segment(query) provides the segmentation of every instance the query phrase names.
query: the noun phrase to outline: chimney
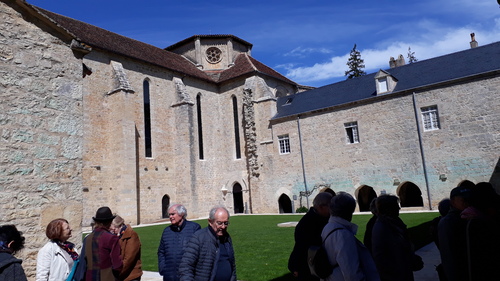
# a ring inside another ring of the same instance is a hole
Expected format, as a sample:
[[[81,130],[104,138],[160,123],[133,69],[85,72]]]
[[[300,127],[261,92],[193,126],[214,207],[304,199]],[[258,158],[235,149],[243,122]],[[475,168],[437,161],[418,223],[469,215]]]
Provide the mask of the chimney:
[[[392,57],[390,57],[389,64],[390,68],[393,68],[405,65],[405,60],[403,56],[403,55],[400,54],[397,60]]]
[[[475,48],[478,47],[478,43],[475,39],[475,33],[471,33],[470,36],[471,36],[471,40],[470,44],[471,48]]]

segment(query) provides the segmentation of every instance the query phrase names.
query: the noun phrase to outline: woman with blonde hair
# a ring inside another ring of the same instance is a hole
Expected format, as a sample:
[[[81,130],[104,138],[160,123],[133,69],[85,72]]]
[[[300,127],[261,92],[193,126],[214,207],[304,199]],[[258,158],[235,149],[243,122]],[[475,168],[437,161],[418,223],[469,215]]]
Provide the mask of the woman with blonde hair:
[[[120,238],[121,255],[123,262],[123,267],[119,275],[121,280],[128,281],[140,281],[142,274],[142,264],[140,259],[141,253],[141,243],[138,235],[132,228],[129,224],[126,225],[123,218],[117,215],[116,216],[111,223],[110,231],[116,235]]]
[[[67,220],[62,218],[52,220],[47,226],[46,231],[46,235],[50,240],[39,250],[37,259],[36,274],[36,281],[64,281],[68,276],[72,268],[74,261],[78,259],[79,256],[74,244],[68,241],[71,236],[72,229],[71,229]]]

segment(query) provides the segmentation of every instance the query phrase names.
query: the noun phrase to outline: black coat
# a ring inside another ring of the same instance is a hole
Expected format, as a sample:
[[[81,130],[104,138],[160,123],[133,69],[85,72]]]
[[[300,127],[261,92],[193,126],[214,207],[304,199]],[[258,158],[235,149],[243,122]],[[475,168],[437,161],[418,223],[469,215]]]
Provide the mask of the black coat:
[[[307,262],[307,253],[310,246],[315,245],[321,245],[322,241],[321,234],[324,227],[328,222],[329,217],[324,217],[320,215],[311,207],[309,211],[302,217],[296,226],[294,236],[295,240],[295,244],[289,258],[288,269],[292,272],[298,272],[299,276],[299,280],[319,280],[317,277],[311,276]]]

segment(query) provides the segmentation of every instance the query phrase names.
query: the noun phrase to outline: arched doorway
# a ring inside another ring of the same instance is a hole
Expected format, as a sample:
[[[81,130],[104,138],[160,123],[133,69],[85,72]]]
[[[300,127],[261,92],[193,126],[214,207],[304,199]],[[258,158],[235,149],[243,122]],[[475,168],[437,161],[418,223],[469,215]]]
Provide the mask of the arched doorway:
[[[320,192],[327,192],[331,194],[333,195],[331,196],[335,196],[336,195],[335,190],[334,192],[331,188],[327,188],[324,190]]]
[[[168,208],[170,204],[170,197],[168,195],[164,195],[162,199],[162,218],[168,218]]]
[[[357,198],[358,203],[360,212],[365,212],[370,211],[370,204],[373,199],[377,197],[376,193],[372,187],[367,185],[363,185],[365,186],[360,187],[358,191]]]
[[[457,186],[468,188],[474,188],[475,186],[476,185],[472,182],[468,180],[464,180]]]
[[[279,204],[279,213],[292,213],[292,206],[290,198],[285,194],[282,194],[279,198],[278,202]]]
[[[243,196],[241,184],[237,183],[235,184],[234,184],[232,193],[233,195],[234,209],[234,213],[243,213],[244,211]]]
[[[398,195],[400,199],[401,207],[423,207],[423,203],[422,194],[418,186],[414,184],[411,182],[406,182],[399,188],[398,193]]]

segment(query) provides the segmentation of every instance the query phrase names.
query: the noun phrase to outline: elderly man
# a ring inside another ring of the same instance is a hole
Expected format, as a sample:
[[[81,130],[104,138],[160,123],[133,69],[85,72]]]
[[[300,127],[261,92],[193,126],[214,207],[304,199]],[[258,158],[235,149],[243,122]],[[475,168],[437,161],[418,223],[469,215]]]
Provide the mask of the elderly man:
[[[158,254],[158,262],[159,272],[163,277],[164,281],[179,281],[178,268],[187,243],[194,233],[201,228],[199,224],[186,220],[187,214],[186,208],[180,204],[175,204],[169,207],[168,213],[171,224],[164,229],[160,242],[157,254]]]
[[[326,192],[321,192],[313,199],[313,205],[307,213],[301,218],[294,231],[295,245],[292,252],[289,257],[288,268],[299,281],[319,281],[319,278],[311,275],[307,262],[308,248],[313,245],[319,246],[322,242],[321,233],[324,227],[327,223],[330,215],[329,210],[329,204],[333,194]]]
[[[332,274],[325,279],[326,281],[351,280],[358,280],[379,281],[380,279],[374,262],[367,248],[355,237],[358,226],[351,222],[356,205],[356,200],[349,194],[344,192],[340,192],[332,198],[330,205],[330,212],[331,216],[327,224],[322,231],[322,237],[329,261],[334,267]]]
[[[236,270],[234,252],[231,239],[227,232],[227,228],[229,224],[229,213],[227,209],[223,207],[213,207],[209,213],[208,226],[195,233],[190,240],[186,248],[179,268],[180,280],[183,281],[193,280],[202,281],[236,281]]]

